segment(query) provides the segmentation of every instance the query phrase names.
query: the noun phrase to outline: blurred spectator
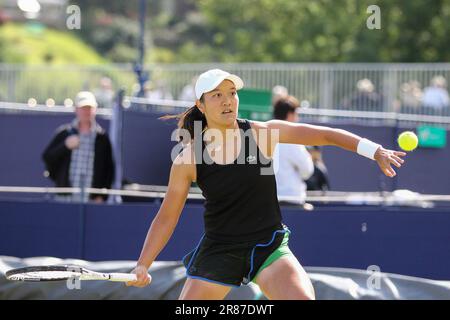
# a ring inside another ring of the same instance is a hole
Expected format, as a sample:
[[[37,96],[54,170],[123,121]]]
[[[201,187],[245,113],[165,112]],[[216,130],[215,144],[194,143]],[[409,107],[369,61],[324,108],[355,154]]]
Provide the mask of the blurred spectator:
[[[91,92],[83,91],[78,93],[75,100],[76,112],[76,118],[72,123],[66,124],[58,128],[55,135],[43,153],[43,158],[49,176],[55,183],[57,187],[104,188],[111,188],[114,176],[114,167],[111,144],[108,135],[95,121],[95,115],[97,104],[95,97]],[[80,194],[72,194],[74,195],[58,197],[62,199],[76,201],[86,201],[90,199],[96,202],[101,202],[107,199],[107,196],[91,194],[81,198]]]
[[[196,80],[197,82],[197,77],[194,77],[191,82],[191,83],[184,86],[178,98],[178,100],[184,101],[195,102],[196,99],[195,94],[195,89],[194,91]]]
[[[4,10],[3,8],[0,8],[0,26],[9,21],[11,18]]]
[[[98,107],[103,108],[111,108],[113,107],[114,99],[114,91],[112,87],[112,81],[110,78],[106,77],[102,77],[100,81],[100,85],[99,88],[95,89],[94,92],[98,105]]]
[[[152,80],[154,81],[149,81],[145,82],[144,87],[144,97],[148,99],[167,100],[173,100],[173,96],[172,95],[162,80]]]
[[[277,102],[278,100],[282,98],[286,98],[288,95],[288,89],[285,87],[280,85],[276,85],[276,86],[272,88],[272,106],[274,106]]]
[[[308,146],[307,149],[311,155],[314,165],[314,172],[310,178],[306,180],[307,190],[320,190],[325,191],[330,189],[327,169],[322,159],[321,147],[317,146]]]
[[[305,203],[306,193],[306,185],[304,181],[310,177],[313,173],[314,168],[312,159],[305,146],[294,144],[277,144],[273,157],[278,197],[283,196],[295,197],[295,200],[283,201],[288,203],[301,205]],[[273,115],[275,119],[283,120],[291,122],[298,122],[299,118],[297,111],[299,104],[298,100],[292,96],[288,96],[283,98],[278,99],[274,107]]]
[[[421,86],[419,82],[412,79],[411,81],[403,83],[400,88],[400,103],[402,108],[405,109],[415,110],[419,109],[421,105],[422,93]]]
[[[344,101],[343,106],[345,109],[367,111],[383,111],[383,99],[381,95],[375,91],[375,87],[370,79],[365,78],[358,81],[357,84],[357,92],[352,96]]]
[[[450,101],[448,92],[446,88],[447,86],[446,79],[442,76],[435,76],[431,81],[431,86],[424,89],[424,91],[422,99],[422,103],[424,107],[439,109],[445,108],[450,106]]]

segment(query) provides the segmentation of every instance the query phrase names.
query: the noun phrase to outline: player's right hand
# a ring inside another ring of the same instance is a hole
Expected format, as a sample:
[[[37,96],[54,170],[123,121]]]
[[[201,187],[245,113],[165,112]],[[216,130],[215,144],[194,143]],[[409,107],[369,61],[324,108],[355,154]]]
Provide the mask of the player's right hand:
[[[132,273],[136,274],[138,280],[134,281],[126,282],[126,286],[144,287],[150,284],[150,283],[152,279],[150,275],[149,273],[148,275],[148,270],[145,266],[141,265],[139,265],[135,267],[131,273]]]
[[[395,171],[391,165],[394,165],[395,167],[399,168],[404,164],[405,160],[400,157],[407,156],[405,152],[390,150],[384,149],[383,147],[379,147],[375,153],[374,157],[383,173],[387,176],[392,178],[397,175]]]
[[[80,139],[79,139],[78,135],[70,135],[70,136],[66,138],[65,143],[66,147],[71,150],[78,148],[80,143]]]

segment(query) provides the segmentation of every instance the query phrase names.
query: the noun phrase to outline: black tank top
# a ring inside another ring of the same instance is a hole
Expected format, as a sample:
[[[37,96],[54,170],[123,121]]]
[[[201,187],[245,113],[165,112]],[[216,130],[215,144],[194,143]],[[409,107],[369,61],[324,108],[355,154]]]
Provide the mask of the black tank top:
[[[205,149],[206,145],[202,138],[202,162],[196,161],[197,183],[206,199],[204,204],[205,209],[204,213],[205,235],[215,240],[236,242],[257,240],[268,236],[276,229],[282,229],[280,209],[277,198],[276,182],[271,160],[266,158],[260,151],[252,134],[250,121],[241,119],[237,119],[240,130],[241,142],[241,147],[239,155],[233,163],[221,165],[214,162]],[[200,157],[197,149],[196,160]]]

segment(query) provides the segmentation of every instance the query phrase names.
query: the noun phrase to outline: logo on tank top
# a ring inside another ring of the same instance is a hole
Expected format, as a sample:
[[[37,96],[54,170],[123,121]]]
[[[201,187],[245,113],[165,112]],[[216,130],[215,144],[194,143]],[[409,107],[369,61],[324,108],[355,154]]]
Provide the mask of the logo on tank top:
[[[250,163],[255,162],[257,160],[256,156],[252,155],[249,155],[246,159],[247,162]]]

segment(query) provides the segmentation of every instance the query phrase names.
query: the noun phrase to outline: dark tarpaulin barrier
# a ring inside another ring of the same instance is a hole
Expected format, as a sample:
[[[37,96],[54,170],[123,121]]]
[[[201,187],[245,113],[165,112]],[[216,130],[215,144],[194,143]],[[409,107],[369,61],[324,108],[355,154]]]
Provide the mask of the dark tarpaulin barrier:
[[[5,256],[0,256],[0,300],[33,299],[136,299],[169,300],[177,299],[186,280],[185,269],[179,261],[168,262],[156,261],[149,270],[152,277],[152,284],[144,288],[127,287],[122,283],[118,283],[102,281],[82,281],[79,289],[69,290],[66,281],[54,282],[30,283],[7,281],[4,273],[9,269],[35,265],[57,264],[62,265],[78,265],[95,271],[106,272],[129,272],[135,265],[135,261],[119,261],[91,262],[83,260],[68,259],[64,260],[50,257],[39,257],[23,259]],[[437,300],[450,299],[450,281],[437,281],[386,273],[375,273],[371,271],[351,269],[337,268],[305,267],[313,283],[317,300],[361,300],[369,299],[386,300],[413,299],[430,299]],[[258,287],[254,285],[250,285],[232,289],[226,298],[228,300],[258,300],[265,299]]]

